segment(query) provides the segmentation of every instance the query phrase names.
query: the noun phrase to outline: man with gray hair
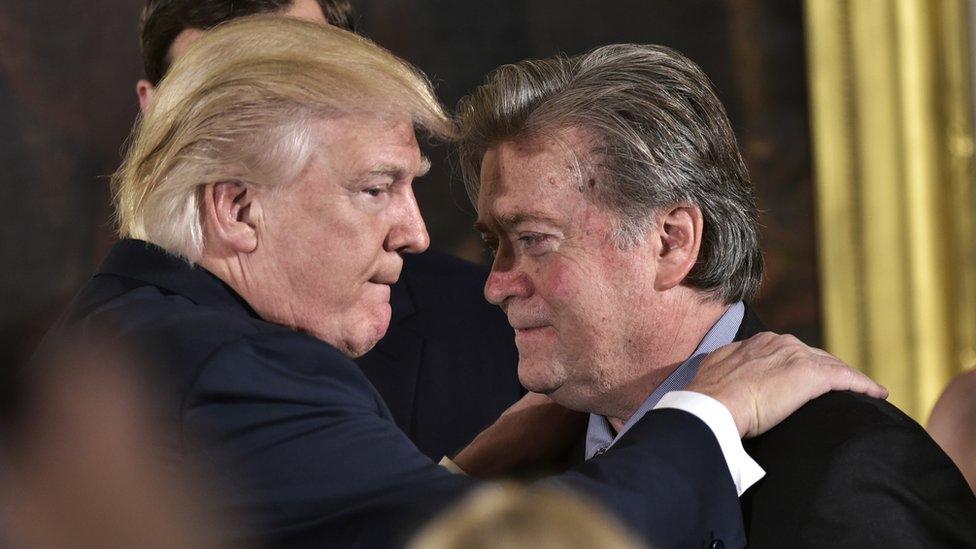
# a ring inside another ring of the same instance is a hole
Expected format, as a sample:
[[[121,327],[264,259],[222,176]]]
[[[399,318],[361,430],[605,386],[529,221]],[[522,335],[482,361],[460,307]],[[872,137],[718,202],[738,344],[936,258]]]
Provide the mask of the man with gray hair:
[[[516,332],[520,379],[529,390],[547,394],[566,407],[591,413],[585,441],[585,460],[595,460],[619,443],[642,416],[692,381],[703,358],[723,356],[722,346],[765,329],[746,304],[758,291],[764,269],[756,224],[757,210],[749,177],[725,111],[700,67],[676,52],[661,46],[612,45],[575,57],[525,61],[496,69],[482,86],[459,104],[460,162],[468,191],[478,210],[477,226],[495,257],[484,295],[503,309]],[[740,425],[751,439],[744,446],[763,469],[748,472],[738,485],[750,546],[976,546],[976,501],[954,466],[919,426],[886,402],[849,393],[830,393],[809,403],[767,435],[757,436],[763,425]]]

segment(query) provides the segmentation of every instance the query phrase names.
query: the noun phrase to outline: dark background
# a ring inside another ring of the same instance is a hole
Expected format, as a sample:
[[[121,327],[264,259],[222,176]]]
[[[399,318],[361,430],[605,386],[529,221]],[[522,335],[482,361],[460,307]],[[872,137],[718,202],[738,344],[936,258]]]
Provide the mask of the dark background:
[[[354,0],[359,31],[420,67],[430,76],[448,107],[474,88],[493,67],[525,58],[579,53],[600,45],[618,42],[660,43],[676,48],[700,64],[711,78],[728,110],[759,195],[767,277],[756,309],[775,331],[795,333],[810,344],[821,344],[801,0],[604,0],[600,2],[579,0]],[[133,88],[142,71],[137,49],[140,0],[0,0],[0,162],[3,189],[0,252],[3,270],[0,288],[0,322],[5,328],[0,345],[23,342],[45,327],[95,267],[113,241],[107,177],[118,165],[121,147],[138,108]],[[430,175],[417,183],[417,193],[432,237],[432,247],[481,262],[480,245],[472,230],[473,211],[449,162],[446,146],[434,146],[426,151],[435,163]]]

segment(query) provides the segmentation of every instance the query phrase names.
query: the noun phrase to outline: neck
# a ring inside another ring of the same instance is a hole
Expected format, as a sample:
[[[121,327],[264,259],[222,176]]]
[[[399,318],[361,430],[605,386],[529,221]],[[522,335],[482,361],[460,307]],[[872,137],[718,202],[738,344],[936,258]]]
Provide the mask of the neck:
[[[292,311],[286,306],[287,302],[277,297],[284,294],[275,288],[255,287],[253,283],[255,277],[251,266],[241,255],[230,252],[223,253],[205,249],[199,265],[206,269],[229,286],[250,305],[253,310],[265,321],[292,327],[296,325]],[[281,280],[273,278],[263,277],[272,280]]]
[[[628,371],[621,383],[610,394],[607,401],[616,405],[608,407],[612,411],[604,416],[617,432],[633,416],[654,390],[684,362],[689,358],[707,333],[730,307],[726,303],[711,301],[702,301],[701,295],[687,288],[682,288],[681,294],[660,304],[657,314],[647,316],[653,320],[641,332],[642,340],[632,346],[633,351],[628,358],[631,364],[622,366]]]

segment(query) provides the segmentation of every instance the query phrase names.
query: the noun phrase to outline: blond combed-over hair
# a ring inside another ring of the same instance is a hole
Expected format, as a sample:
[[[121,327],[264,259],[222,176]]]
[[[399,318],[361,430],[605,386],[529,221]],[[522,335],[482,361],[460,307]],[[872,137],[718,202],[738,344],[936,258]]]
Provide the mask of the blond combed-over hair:
[[[201,191],[206,184],[232,180],[246,185],[276,188],[291,182],[302,172],[315,147],[310,124],[332,117],[352,113],[410,116],[416,127],[438,138],[450,138],[455,130],[423,73],[365,38],[334,27],[282,16],[258,15],[227,22],[206,33],[173,66],[161,83],[147,113],[135,123],[123,163],[111,180],[119,237],[147,240],[195,264],[202,257],[203,239]]]

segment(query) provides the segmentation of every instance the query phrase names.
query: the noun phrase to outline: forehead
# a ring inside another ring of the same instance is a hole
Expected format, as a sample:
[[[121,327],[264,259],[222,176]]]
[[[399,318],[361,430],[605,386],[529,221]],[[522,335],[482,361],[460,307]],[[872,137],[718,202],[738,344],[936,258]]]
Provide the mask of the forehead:
[[[361,113],[350,113],[320,121],[312,126],[317,140],[317,152],[329,165],[350,175],[360,172],[401,172],[405,175],[417,175],[425,169],[416,138],[412,120],[406,116],[391,116]]]
[[[478,204],[479,218],[490,217],[500,219],[537,214],[570,213],[586,199],[585,190],[592,171],[587,162],[592,141],[587,133],[574,127],[543,136],[504,141],[488,149],[482,161]]]

